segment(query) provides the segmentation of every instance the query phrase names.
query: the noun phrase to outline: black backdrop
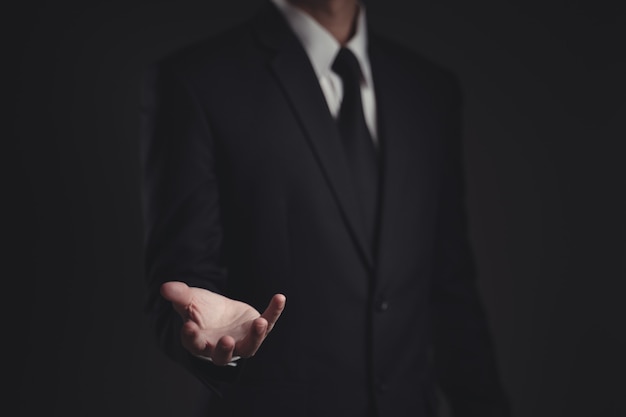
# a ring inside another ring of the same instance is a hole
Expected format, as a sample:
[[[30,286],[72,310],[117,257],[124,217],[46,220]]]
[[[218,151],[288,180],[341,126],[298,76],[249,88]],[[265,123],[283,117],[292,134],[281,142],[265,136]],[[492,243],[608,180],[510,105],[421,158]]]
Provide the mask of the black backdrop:
[[[626,133],[626,14],[622,2],[546,1],[372,1],[367,2],[372,25],[457,72],[466,92],[466,136],[470,218],[483,295],[495,335],[504,382],[511,396],[516,417],[626,416],[626,370],[625,295],[626,170],[624,162]],[[142,311],[144,295],[138,152],[138,82],[141,66],[174,48],[225,28],[253,12],[260,0],[230,2],[194,1],[33,1],[5,10],[3,69],[12,71],[4,78],[8,134],[3,137],[6,174],[4,232],[13,250],[5,251],[5,282],[3,298],[7,311],[3,346],[15,348],[2,357],[13,371],[9,384],[17,389],[18,415],[99,416],[187,416],[205,392],[195,380],[164,358],[154,347]]]

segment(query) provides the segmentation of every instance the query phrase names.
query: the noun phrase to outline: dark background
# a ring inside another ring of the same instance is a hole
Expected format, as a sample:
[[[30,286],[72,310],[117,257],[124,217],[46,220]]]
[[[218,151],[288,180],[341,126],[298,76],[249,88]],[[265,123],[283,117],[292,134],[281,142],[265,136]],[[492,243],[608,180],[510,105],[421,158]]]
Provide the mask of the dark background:
[[[466,93],[466,133],[470,220],[482,291],[494,333],[503,379],[517,417],[626,416],[625,254],[626,174],[624,159],[626,132],[626,14],[622,2],[560,1],[371,1],[367,2],[371,25],[458,73]],[[6,307],[3,345],[13,349],[2,357],[12,371],[10,385],[17,388],[18,416],[187,416],[204,388],[155,349],[142,312],[145,290],[142,275],[142,235],[138,145],[138,81],[142,66],[174,48],[216,32],[251,14],[260,1],[129,1],[32,2],[4,10],[3,69],[11,71],[4,78],[8,135],[2,138],[6,172],[4,231],[12,249],[4,252],[5,285],[2,292]]]

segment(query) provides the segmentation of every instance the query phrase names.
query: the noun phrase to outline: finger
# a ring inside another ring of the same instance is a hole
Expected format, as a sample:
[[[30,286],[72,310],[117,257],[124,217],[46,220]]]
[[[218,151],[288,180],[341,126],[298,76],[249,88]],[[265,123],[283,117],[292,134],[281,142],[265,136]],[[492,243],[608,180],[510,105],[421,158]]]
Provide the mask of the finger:
[[[274,325],[280,316],[285,307],[286,301],[286,297],[282,294],[275,294],[270,301],[268,306],[261,316],[266,320],[267,320],[268,324],[266,332],[271,331]]]
[[[257,317],[252,323],[248,333],[241,342],[237,349],[237,355],[246,358],[253,356],[256,352],[265,338],[267,331],[268,323],[266,319],[262,317]]]
[[[212,351],[213,351],[212,347],[203,336],[201,330],[195,322],[191,321],[186,321],[181,328],[181,342],[184,348],[193,354],[207,357],[211,357]]]
[[[191,293],[190,287],[186,283],[177,281],[170,281],[162,284],[160,290],[162,296],[169,301],[177,304],[186,305],[190,303],[192,298]]]
[[[229,363],[232,359],[235,346],[235,340],[230,336],[225,335],[218,342],[213,352],[211,357],[214,364],[219,365],[225,365]]]
[[[175,281],[170,281],[162,284],[160,288],[161,295],[167,300],[171,302],[176,311],[186,320],[186,308],[192,303],[192,293],[190,288],[186,283]]]

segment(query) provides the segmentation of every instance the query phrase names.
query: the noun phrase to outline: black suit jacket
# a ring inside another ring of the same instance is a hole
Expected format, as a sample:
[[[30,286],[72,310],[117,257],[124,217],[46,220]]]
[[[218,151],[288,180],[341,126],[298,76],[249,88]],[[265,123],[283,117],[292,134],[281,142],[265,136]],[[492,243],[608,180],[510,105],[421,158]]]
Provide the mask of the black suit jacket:
[[[475,273],[466,229],[461,142],[461,95],[453,75],[399,46],[371,34],[370,55],[377,102],[382,161],[381,219],[377,251],[366,251],[364,232],[359,226],[356,200],[342,152],[339,134],[305,52],[277,10],[269,3],[251,21],[220,36],[185,49],[159,62],[148,74],[144,98],[143,135],[146,236],[146,268],[151,294],[150,309],[154,314],[161,347],[219,394],[211,406],[225,416],[425,416],[433,414],[435,384],[442,386],[458,416],[505,416],[508,410],[497,376],[488,330],[475,285]],[[243,360],[237,368],[216,366],[191,356],[180,345],[180,319],[158,294],[161,282],[179,280],[242,300],[262,311],[273,294],[282,291],[289,301],[281,318],[254,358]]]

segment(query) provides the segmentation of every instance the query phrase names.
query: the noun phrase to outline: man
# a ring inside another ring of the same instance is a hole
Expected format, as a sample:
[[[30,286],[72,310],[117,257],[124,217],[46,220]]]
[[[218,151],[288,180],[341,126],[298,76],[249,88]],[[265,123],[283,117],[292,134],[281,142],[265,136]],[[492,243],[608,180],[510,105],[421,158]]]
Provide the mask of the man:
[[[353,0],[276,0],[263,6],[251,21],[209,41],[189,47],[161,61],[149,75],[145,96],[144,139],[147,242],[146,258],[153,310],[161,347],[213,390],[212,416],[435,416],[437,385],[444,389],[456,416],[507,416],[509,411],[499,383],[486,323],[475,287],[475,275],[466,229],[462,174],[460,93],[454,76],[399,46],[368,33],[364,7]]]

